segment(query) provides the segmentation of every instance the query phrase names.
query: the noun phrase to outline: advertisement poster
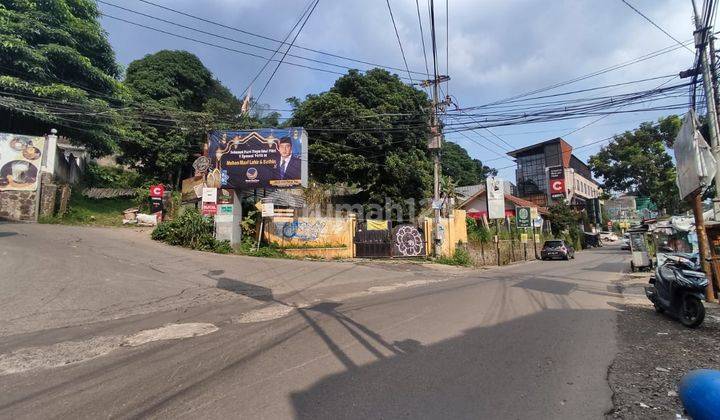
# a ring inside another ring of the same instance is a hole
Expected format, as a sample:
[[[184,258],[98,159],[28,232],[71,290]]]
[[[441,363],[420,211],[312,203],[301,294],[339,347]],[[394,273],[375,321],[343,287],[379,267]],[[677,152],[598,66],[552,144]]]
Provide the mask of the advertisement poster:
[[[208,156],[210,160],[210,166],[208,170],[207,185],[221,188],[246,190],[261,188],[285,188],[307,186],[308,173],[307,164],[307,135],[304,129],[299,128],[278,129],[272,128],[238,131],[211,131],[208,140]]]
[[[548,167],[549,183],[549,187],[550,197],[553,199],[560,199],[565,197],[565,185],[564,168],[561,166]]]
[[[182,180],[181,191],[181,198],[182,202],[186,202],[197,201],[202,195],[202,191],[205,185],[204,176],[195,176]]]
[[[487,204],[488,210],[488,219],[505,219],[504,181],[500,178],[494,177],[488,177],[486,181]]]
[[[531,207],[516,207],[516,222],[517,228],[528,228],[532,227],[531,212]]]
[[[10,191],[35,191],[37,188],[45,142],[45,137],[35,137],[4,133],[0,133],[0,190]]]

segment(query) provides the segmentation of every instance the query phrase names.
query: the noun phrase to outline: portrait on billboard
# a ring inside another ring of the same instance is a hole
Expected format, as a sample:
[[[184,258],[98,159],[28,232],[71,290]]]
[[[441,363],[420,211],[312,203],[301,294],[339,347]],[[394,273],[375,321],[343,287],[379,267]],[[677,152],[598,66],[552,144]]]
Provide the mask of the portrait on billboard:
[[[303,128],[278,129],[272,128],[236,131],[214,131],[209,134],[208,145],[208,156],[211,162],[206,180],[208,185],[216,188],[239,189],[274,188],[285,188],[307,186],[307,136]]]

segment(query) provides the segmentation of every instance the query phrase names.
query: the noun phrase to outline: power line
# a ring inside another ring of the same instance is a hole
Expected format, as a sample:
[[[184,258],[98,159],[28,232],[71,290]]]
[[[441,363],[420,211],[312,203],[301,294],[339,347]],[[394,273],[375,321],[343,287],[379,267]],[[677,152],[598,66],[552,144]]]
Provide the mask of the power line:
[[[241,96],[246,94],[254,83],[261,75],[270,63],[272,58],[277,54],[282,47],[283,44],[280,44],[276,49],[268,60],[264,64],[256,74],[245,89],[242,92]],[[313,3],[312,0],[310,0],[299,18],[291,29],[287,34],[283,40],[284,43],[289,38],[308,12]]]
[[[691,49],[686,45],[673,36],[668,32],[639,10],[627,1],[625,0],[620,0],[625,4],[642,17],[674,41],[689,51],[694,55],[695,51]]]
[[[144,3],[193,19],[234,31],[266,40],[282,44],[288,44],[285,42],[266,36],[240,29],[239,28],[223,24],[213,20],[204,18],[188,13],[162,5],[146,0],[137,0]],[[363,64],[374,67],[379,67],[399,71],[404,71],[404,69],[380,64],[340,55],[298,45],[293,46],[298,49],[332,57],[344,60]],[[422,72],[412,71],[413,74],[423,74]]]
[[[251,109],[257,104],[268,86],[274,77],[285,58],[288,54],[294,43],[300,34],[319,3],[319,0],[316,0],[312,8],[308,13],[304,21],[293,38],[292,42],[288,46],[285,51],[282,57],[277,64],[275,68],[256,99]]]
[[[430,72],[429,68],[424,37],[424,32],[420,12],[419,0],[416,0],[416,5],[418,20],[420,31],[422,47],[427,78],[430,79]]]
[[[185,25],[155,16],[151,15],[101,0],[97,0],[99,3],[116,8],[161,22],[199,33],[235,43],[252,47],[265,51],[272,52],[274,57],[276,52],[286,45],[287,37],[280,43],[276,49],[270,48],[264,46],[251,43],[205,30]],[[355,68],[326,61],[314,59],[294,54],[288,54],[288,56],[311,62],[348,70]]]
[[[390,3],[390,0],[386,0],[386,2],[397,39],[403,60],[406,69],[411,83],[414,83],[412,77],[411,73],[409,69],[405,54],[396,24]]]
[[[574,78],[522,93],[509,97],[473,107],[471,108],[480,108],[503,103],[557,88],[563,86],[571,84],[594,77],[632,65],[677,50],[680,46],[673,45],[649,53],[628,61],[611,66],[580,76]],[[684,42],[683,45],[690,44],[695,40],[691,39]]]
[[[278,61],[280,60],[273,59],[257,54],[217,44],[182,35],[132,21],[103,13],[101,13],[102,16],[132,25],[179,38],[187,40],[233,52],[265,60]],[[318,68],[305,65],[288,61],[284,61],[285,64],[312,70],[339,75],[344,75],[346,74],[326,69]]]
[[[449,0],[446,0],[445,3],[446,25],[446,75],[450,75],[449,66]],[[447,90],[446,95],[448,96],[450,95],[449,86],[449,80],[448,78],[446,88]]]

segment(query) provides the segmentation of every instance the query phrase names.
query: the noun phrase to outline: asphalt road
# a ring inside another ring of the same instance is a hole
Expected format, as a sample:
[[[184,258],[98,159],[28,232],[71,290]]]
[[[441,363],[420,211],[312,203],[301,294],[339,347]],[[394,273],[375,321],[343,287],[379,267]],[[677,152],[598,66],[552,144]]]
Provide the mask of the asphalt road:
[[[0,287],[11,292],[0,297],[0,320],[13,320],[12,312],[23,313],[0,337],[0,418],[91,418],[106,417],[269,418],[331,419],[349,418],[600,418],[613,407],[605,374],[617,350],[616,307],[621,298],[611,284],[627,263],[627,253],[611,247],[582,252],[572,261],[537,262],[481,271],[442,269],[404,264],[359,264],[265,260],[198,253],[161,246],[128,231],[0,224],[0,254],[6,276],[0,276]],[[137,334],[169,323],[210,325],[214,332],[189,338],[153,339],[136,345]],[[63,274],[73,266],[73,276]]]

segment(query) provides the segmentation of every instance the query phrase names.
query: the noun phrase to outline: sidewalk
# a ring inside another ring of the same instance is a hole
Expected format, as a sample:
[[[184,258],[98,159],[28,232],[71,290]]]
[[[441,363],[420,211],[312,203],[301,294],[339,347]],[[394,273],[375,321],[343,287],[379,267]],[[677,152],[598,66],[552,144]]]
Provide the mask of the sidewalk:
[[[613,392],[614,409],[607,414],[607,418],[624,418],[661,419],[675,418],[676,414],[682,414],[682,405],[677,395],[677,387],[682,376],[692,369],[707,368],[720,369],[720,306],[706,302],[706,320],[698,329],[688,329],[675,320],[655,312],[653,307],[643,293],[651,273],[631,273],[615,284],[624,296],[624,302],[618,315],[618,335],[620,351],[609,370],[608,379]]]

